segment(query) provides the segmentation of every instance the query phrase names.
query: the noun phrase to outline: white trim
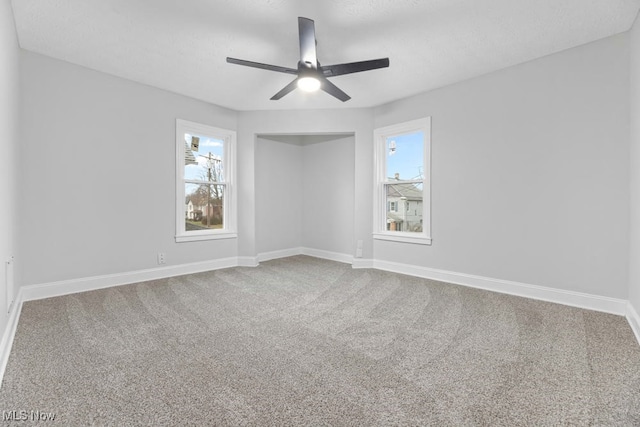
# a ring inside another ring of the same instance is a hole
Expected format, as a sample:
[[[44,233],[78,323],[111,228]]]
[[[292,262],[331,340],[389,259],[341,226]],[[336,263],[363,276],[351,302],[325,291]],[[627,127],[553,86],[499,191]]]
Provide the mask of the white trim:
[[[353,264],[354,257],[348,254],[340,253],[305,247],[297,247],[295,248],[290,248],[281,250],[266,252],[258,254],[257,258],[258,262],[262,262],[277,259],[300,255],[305,255],[317,258],[325,259],[348,264]]]
[[[22,302],[123,285],[176,276],[239,266],[257,266],[258,262],[298,255],[304,255],[352,264],[354,268],[372,268],[491,291],[540,300],[620,315],[626,315],[636,335],[640,337],[640,318],[635,310],[627,300],[613,298],[510,281],[386,261],[366,259],[354,259],[351,255],[309,248],[293,248],[260,254],[256,257],[233,257],[208,261],[149,269],[117,274],[98,276],[25,286],[20,289],[19,296],[16,300],[16,306]]]
[[[202,124],[180,119],[176,119],[176,205],[176,228],[175,241],[179,243],[195,241],[237,238],[237,211],[236,176],[236,147],[237,135],[236,131],[224,129]],[[184,214],[185,186],[187,182],[220,185],[224,185],[223,222],[223,228],[189,232],[185,231]],[[224,182],[218,183],[204,181],[184,180],[184,162],[185,154],[184,133],[191,133],[210,137],[224,141],[223,158]]]
[[[176,243],[188,242],[193,241],[213,240],[226,239],[233,239],[238,237],[237,233],[219,233],[213,234],[210,232],[201,234],[185,235],[179,235],[175,236]]]
[[[582,308],[619,315],[625,315],[627,304],[626,300],[552,288],[529,284],[448,271],[386,261],[374,260],[374,268],[387,271],[476,288],[507,294]]]
[[[293,248],[260,254],[256,257],[232,257],[215,260],[122,273],[68,280],[20,287],[0,343],[0,387],[9,358],[18,324],[23,302],[117,286],[170,277],[238,266],[255,267],[261,261],[303,254],[310,256],[352,264],[354,269],[371,268],[419,277],[512,295],[625,316],[640,345],[640,317],[631,303],[626,300],[618,299],[503,280],[393,262],[370,259],[354,258],[346,254],[307,248]]]
[[[310,248],[302,247],[302,254],[305,255],[334,261],[343,263],[352,264],[355,257],[347,254],[328,251]]]
[[[153,280],[226,268],[238,266],[238,260],[235,256],[221,259],[155,268],[122,273],[88,277],[33,285],[24,286],[20,289],[23,293],[23,301],[30,301],[76,293]]]
[[[237,266],[240,267],[257,267],[259,264],[258,259],[257,257],[239,256],[238,258],[238,262]]]
[[[425,245],[431,245],[432,239],[423,235],[422,233],[391,232],[382,232],[378,233],[373,233],[373,239],[379,240],[392,241],[406,243]]]
[[[20,289],[17,296],[14,301],[12,310],[9,313],[8,321],[0,342],[0,386],[1,388],[4,375],[9,359],[16,331],[17,331],[18,322],[22,307],[22,289]]]
[[[372,259],[354,258],[352,264],[352,268],[357,269],[373,269],[374,267],[374,260]]]
[[[629,324],[635,335],[637,341],[640,345],[640,317],[634,307],[632,303],[628,300],[626,307],[626,318]]]
[[[292,256],[300,255],[303,253],[301,247],[297,247],[295,248],[291,248],[280,250],[265,252],[257,254],[257,261],[262,262],[271,260],[275,259],[284,258]]]
[[[234,257],[177,265],[154,268],[121,273],[87,277],[25,286],[20,287],[21,301],[29,301],[106,288],[171,277],[239,266],[252,267],[257,266],[259,262],[302,254],[351,264],[352,257],[350,255],[308,248],[292,248],[284,250],[259,254],[257,257]]]
[[[431,154],[431,116],[423,118],[374,129],[374,167],[375,179],[373,187],[373,204],[374,208],[373,217],[373,228],[374,238],[379,239],[395,241],[403,243],[426,244],[431,245]],[[395,184],[423,182],[422,232],[415,234],[409,238],[401,235],[386,233],[387,204],[386,185]],[[391,137],[409,134],[419,132],[424,133],[423,158],[423,180],[390,181],[386,167],[386,140]]]

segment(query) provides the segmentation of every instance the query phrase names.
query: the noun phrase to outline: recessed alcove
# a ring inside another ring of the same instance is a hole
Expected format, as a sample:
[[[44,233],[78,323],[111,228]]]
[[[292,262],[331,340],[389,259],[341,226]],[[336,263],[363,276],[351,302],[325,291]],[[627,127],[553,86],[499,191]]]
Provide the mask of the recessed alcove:
[[[332,134],[261,134],[256,137],[255,158],[256,247],[258,255],[301,248],[344,254],[353,254],[354,217],[355,145],[354,134],[336,133]]]

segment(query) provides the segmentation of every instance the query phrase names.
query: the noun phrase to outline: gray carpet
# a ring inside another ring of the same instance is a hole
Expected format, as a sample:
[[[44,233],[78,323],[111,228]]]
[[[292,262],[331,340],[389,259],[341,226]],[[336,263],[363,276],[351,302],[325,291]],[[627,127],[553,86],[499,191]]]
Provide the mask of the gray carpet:
[[[640,349],[625,318],[616,316],[373,270],[354,270],[348,265],[302,256],[266,262],[255,268],[234,268],[136,284],[25,303],[0,395],[0,410],[54,412],[56,421],[37,425],[359,425],[516,426],[596,425],[617,426],[640,425]]]

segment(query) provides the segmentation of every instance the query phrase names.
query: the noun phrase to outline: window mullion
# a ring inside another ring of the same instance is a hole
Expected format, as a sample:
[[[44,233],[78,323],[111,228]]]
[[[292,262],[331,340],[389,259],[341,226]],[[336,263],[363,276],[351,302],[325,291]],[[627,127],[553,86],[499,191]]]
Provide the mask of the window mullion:
[[[228,183],[225,181],[207,181],[193,180],[185,179],[184,182],[186,184],[192,184],[213,185],[217,185],[226,186]]]
[[[388,180],[382,181],[381,183],[385,185],[394,184],[409,184],[422,183],[425,181],[422,179],[418,180],[392,180],[394,181]]]

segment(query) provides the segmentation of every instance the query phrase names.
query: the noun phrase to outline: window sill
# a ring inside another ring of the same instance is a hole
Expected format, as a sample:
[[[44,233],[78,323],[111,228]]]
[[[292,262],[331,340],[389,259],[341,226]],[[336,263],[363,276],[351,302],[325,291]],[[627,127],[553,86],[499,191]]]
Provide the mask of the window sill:
[[[230,239],[237,238],[237,233],[233,232],[225,232],[223,233],[211,233],[187,235],[179,235],[175,236],[176,243],[188,242],[197,241],[211,240]]]
[[[431,237],[422,236],[418,236],[412,235],[408,233],[397,232],[395,233],[373,233],[373,238],[377,240],[395,241],[396,242],[415,244],[424,245],[431,245],[432,241]]]

